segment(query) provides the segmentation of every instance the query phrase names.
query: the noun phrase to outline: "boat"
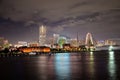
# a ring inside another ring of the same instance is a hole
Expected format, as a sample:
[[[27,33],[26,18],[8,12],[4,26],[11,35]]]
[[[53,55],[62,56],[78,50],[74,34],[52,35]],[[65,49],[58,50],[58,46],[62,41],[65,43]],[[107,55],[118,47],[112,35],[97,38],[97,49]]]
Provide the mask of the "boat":
[[[29,52],[31,53],[27,53],[30,55],[36,55],[36,52]]]

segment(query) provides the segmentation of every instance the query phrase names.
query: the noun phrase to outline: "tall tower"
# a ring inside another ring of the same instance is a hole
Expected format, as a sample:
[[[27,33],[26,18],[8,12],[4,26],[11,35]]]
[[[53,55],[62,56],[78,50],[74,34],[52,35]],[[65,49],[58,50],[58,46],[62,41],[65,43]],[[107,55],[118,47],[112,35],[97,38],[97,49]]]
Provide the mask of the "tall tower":
[[[39,27],[39,42],[40,46],[45,46],[46,38],[46,27],[42,25],[42,26]]]
[[[87,33],[85,43],[86,46],[89,47],[94,45],[93,40],[91,33]]]

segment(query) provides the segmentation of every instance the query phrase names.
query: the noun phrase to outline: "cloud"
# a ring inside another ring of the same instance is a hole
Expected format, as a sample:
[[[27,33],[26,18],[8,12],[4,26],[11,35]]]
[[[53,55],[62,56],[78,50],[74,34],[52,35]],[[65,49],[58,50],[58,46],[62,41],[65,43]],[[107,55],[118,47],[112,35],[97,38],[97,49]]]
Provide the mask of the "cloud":
[[[70,5],[70,9],[81,8],[79,7],[85,6],[90,4],[90,1],[79,1],[81,2],[77,2],[71,6]]]
[[[103,28],[106,32],[106,34],[112,33],[109,31],[112,30],[116,30],[118,33],[118,31],[120,23],[119,24],[120,18],[120,4],[119,6],[120,0],[1,0],[0,7],[0,18],[1,18],[5,19],[0,21],[0,22],[2,26],[0,26],[0,30],[3,30],[1,29],[4,25],[4,27],[7,25],[11,25],[15,24],[14,27],[22,27],[19,29],[22,29],[24,31],[23,29],[27,27],[34,27],[36,28],[40,26],[41,25],[46,25],[48,28],[50,32],[63,33],[69,33],[72,35],[76,32],[74,31],[79,31],[81,34],[86,32],[89,31],[90,31],[96,34],[97,33],[103,34]],[[108,30],[110,26],[111,27],[113,27],[109,30]],[[9,21],[4,21],[7,20]]]
[[[82,1],[78,0],[74,1],[75,0],[69,0],[69,3],[68,0],[50,0],[52,1],[44,0],[16,0],[18,1],[14,0],[4,0],[3,2],[2,0],[2,5],[0,6],[0,10],[1,16],[6,18],[10,18],[15,21],[25,21],[38,20],[42,21],[44,19],[50,22],[54,21],[58,21],[58,20],[62,19],[67,16],[69,17],[74,16],[83,16],[81,15],[88,13],[86,14],[90,13],[90,14],[94,12],[98,12],[102,10],[106,10],[110,8],[117,7],[119,6],[118,2],[120,1],[114,0],[116,1],[109,0],[109,2],[104,0],[98,0],[100,1],[92,0],[80,0]]]

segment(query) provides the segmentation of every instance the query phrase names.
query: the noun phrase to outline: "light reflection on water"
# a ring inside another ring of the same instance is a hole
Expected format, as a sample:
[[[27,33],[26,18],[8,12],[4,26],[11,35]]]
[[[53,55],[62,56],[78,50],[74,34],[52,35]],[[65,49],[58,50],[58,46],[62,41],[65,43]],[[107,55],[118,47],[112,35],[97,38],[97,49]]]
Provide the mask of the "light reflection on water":
[[[109,51],[109,56],[108,67],[111,80],[116,80],[116,72],[115,74],[116,70],[116,66],[115,61],[114,51]]]
[[[90,74],[92,75],[90,75],[92,79],[94,76],[94,71],[95,73],[94,66],[94,55],[93,54],[95,53],[91,52],[90,53],[90,66],[89,64]]]
[[[0,80],[120,80],[119,73],[120,75],[120,66],[119,59],[120,61],[120,56],[119,52],[110,51],[109,53],[104,51],[102,52],[94,52],[68,53],[58,53],[50,55],[42,55],[32,56],[14,57],[0,58]]]
[[[67,80],[65,79],[70,80],[70,57],[69,53],[64,53],[64,56],[61,52],[61,54],[56,54],[55,57],[55,62],[54,60],[55,64],[55,68],[57,77],[57,80]]]
[[[38,72],[40,76],[39,79],[43,80],[47,80],[47,75],[45,75],[47,72],[47,57],[45,56],[40,56],[38,59]]]

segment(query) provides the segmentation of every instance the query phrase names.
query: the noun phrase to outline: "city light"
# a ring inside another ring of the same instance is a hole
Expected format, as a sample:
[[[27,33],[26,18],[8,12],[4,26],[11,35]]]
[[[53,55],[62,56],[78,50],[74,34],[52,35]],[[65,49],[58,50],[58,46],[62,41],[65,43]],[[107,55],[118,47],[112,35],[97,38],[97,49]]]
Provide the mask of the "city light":
[[[109,51],[112,51],[113,50],[113,46],[109,46]]]

